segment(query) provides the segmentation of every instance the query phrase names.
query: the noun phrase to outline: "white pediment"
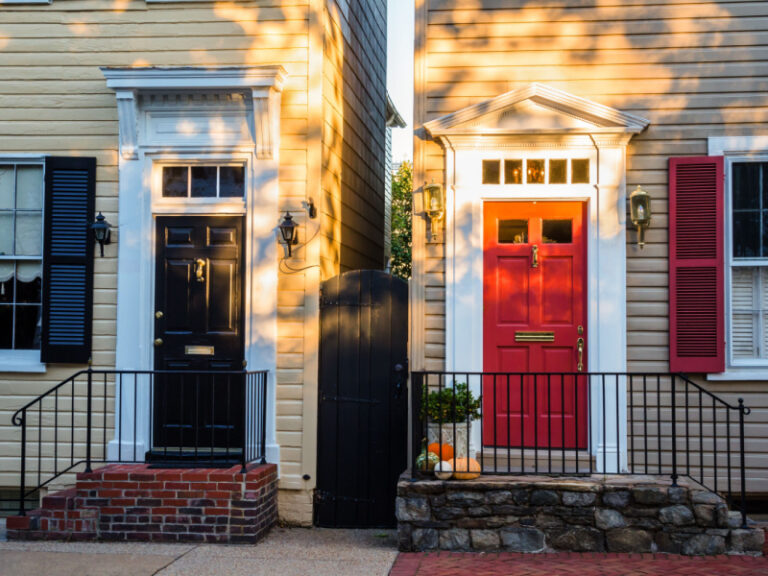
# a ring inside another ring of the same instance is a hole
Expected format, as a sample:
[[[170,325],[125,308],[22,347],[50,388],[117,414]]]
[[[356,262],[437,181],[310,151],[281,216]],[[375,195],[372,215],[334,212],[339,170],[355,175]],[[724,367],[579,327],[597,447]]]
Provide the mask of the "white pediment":
[[[650,123],[646,119],[540,84],[535,83],[465,108],[426,123],[425,127],[432,137],[456,135],[488,135],[621,133],[632,134],[641,132]]]

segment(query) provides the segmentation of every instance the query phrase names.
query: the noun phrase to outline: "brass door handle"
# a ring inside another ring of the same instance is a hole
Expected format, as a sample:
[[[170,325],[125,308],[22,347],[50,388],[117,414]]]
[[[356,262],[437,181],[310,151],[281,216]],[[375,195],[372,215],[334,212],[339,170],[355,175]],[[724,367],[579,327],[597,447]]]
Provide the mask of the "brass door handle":
[[[164,343],[164,342],[162,338],[156,338],[154,341],[154,345],[155,347],[159,347],[163,345]]]
[[[205,275],[204,277],[205,271],[206,261],[200,257],[195,260],[195,274],[197,282],[201,283],[205,282]]]
[[[578,356],[577,371],[582,373],[583,369],[583,362],[584,342],[584,338],[580,336],[577,340],[577,350]]]
[[[532,247],[532,263],[531,267],[536,269],[539,265],[538,256],[538,245],[534,244]]]

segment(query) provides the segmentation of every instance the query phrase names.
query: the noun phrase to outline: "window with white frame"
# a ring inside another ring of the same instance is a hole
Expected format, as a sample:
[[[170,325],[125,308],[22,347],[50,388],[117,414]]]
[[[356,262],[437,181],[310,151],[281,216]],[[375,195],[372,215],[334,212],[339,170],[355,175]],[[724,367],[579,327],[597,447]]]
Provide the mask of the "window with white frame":
[[[730,224],[731,236],[729,260],[730,264],[730,353],[732,365],[768,365],[768,162],[746,162],[734,161],[731,165]]]
[[[41,339],[42,295],[43,201],[44,191],[43,164],[6,163],[0,160],[0,350],[40,350]]]

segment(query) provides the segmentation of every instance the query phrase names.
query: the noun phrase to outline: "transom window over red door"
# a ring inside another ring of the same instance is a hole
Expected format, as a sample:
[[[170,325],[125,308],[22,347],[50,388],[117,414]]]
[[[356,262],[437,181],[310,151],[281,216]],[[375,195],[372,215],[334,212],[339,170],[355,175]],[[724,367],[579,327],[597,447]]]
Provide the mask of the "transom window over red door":
[[[586,277],[586,202],[486,202],[484,206],[484,303],[483,324],[484,372],[504,373],[501,380],[486,377],[484,384],[484,444],[525,446],[580,447],[586,446],[587,420],[587,380],[579,381],[573,376],[560,378],[559,373],[587,372]],[[527,372],[557,374],[553,379],[513,375]],[[513,373],[507,387],[507,373]]]

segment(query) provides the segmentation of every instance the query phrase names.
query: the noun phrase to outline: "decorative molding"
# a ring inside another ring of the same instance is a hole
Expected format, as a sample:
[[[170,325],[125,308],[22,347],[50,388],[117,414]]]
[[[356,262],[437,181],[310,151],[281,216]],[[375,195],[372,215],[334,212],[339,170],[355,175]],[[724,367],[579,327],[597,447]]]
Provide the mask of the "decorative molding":
[[[118,105],[121,156],[128,161],[138,159],[139,135],[138,121],[140,117],[139,104],[140,99],[144,108],[183,108],[191,106],[201,106],[206,107],[237,104],[241,101],[236,97],[249,95],[253,104],[253,119],[252,134],[256,154],[259,159],[273,159],[278,149],[281,93],[287,72],[280,66],[209,68],[199,67],[168,68],[164,67],[100,68],[107,81],[107,87],[115,91]]]
[[[544,134],[615,134],[620,133],[635,134],[643,131],[649,124],[648,120],[568,93],[542,84],[533,83],[527,86],[465,108],[425,123],[425,128],[432,137],[455,135]],[[542,129],[540,121],[530,113],[533,108],[552,118],[561,117],[562,125],[555,125]],[[517,117],[532,119],[526,124],[508,128],[502,125]],[[488,120],[496,120],[496,127]]]
[[[116,97],[118,110],[120,145],[120,152],[123,158],[127,160],[134,160],[138,158],[138,111],[137,90],[117,90]]]

